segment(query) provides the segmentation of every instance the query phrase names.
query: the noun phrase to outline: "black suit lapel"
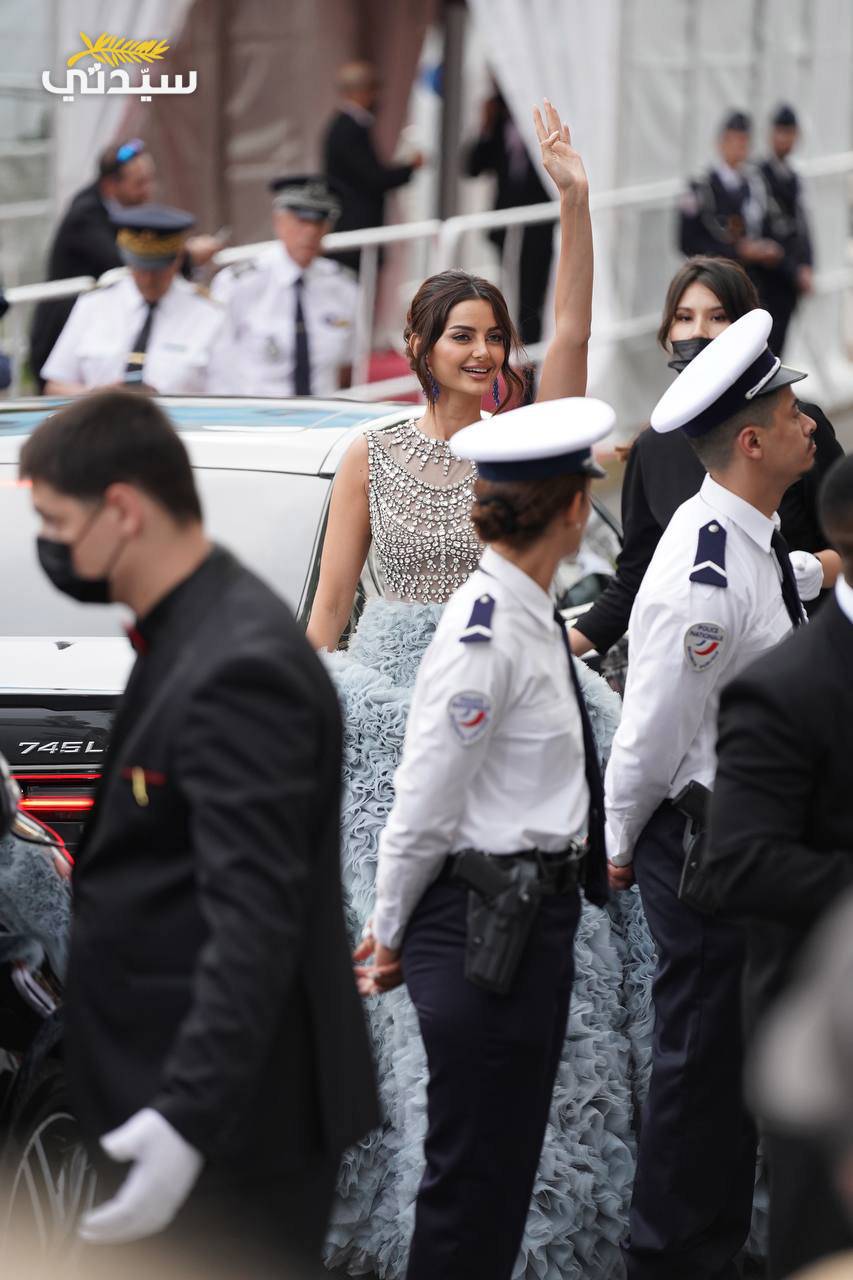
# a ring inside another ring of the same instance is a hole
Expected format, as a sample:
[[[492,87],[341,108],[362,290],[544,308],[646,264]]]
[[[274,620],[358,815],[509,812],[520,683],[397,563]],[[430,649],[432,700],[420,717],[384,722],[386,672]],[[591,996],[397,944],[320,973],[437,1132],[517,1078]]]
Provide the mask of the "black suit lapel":
[[[95,795],[95,803],[76,853],[77,864],[96,831],[99,814],[106,808],[119,761],[126,756],[136,740],[148,729],[168,702],[180,689],[183,677],[192,670],[192,661],[200,645],[205,643],[204,630],[224,592],[240,571],[240,564],[227,552],[216,546],[210,556],[185,585],[181,599],[156,642],[156,648],[142,660],[138,659],[117,710],[102,776]]]

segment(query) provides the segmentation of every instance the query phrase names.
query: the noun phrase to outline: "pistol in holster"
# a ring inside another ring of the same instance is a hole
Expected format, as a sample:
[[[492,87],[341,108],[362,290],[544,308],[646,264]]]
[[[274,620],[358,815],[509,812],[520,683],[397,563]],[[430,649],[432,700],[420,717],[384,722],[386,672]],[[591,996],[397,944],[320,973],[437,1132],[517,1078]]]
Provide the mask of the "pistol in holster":
[[[540,905],[542,892],[537,861],[506,859],[507,866],[496,865],[504,861],[470,848],[454,855],[452,878],[468,885],[467,924],[465,975],[474,985],[505,995],[510,989]]]
[[[709,811],[712,792],[702,784],[691,780],[670,803],[686,817],[683,841],[684,859],[678,892],[679,899],[703,914],[712,915],[716,913],[717,907],[706,855]]]

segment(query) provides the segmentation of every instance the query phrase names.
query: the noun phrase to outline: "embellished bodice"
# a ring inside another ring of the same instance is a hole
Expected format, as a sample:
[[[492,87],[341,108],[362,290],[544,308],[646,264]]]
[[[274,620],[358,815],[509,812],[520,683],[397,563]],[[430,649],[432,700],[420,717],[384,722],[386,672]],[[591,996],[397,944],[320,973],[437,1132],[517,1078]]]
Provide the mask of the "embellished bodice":
[[[418,429],[415,420],[367,432],[369,471],[369,510],[373,545],[387,598],[396,600],[443,603],[468,578],[478,564],[482,548],[469,519],[476,471],[473,463],[454,457],[447,441],[432,438]]]

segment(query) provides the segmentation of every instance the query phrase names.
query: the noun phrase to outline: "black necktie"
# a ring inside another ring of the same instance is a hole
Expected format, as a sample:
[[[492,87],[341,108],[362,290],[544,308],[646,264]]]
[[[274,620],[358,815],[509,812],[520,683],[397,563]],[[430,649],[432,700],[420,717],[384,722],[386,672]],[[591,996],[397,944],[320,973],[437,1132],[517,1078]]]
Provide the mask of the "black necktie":
[[[782,595],[788,613],[794,627],[802,625],[805,619],[794,572],[790,559],[788,545],[782,534],[777,529],[772,536],[771,545],[780,567],[782,575]]]
[[[604,792],[594,735],[581,689],[564,621],[559,611],[555,607],[554,614],[567,655],[570,675],[579,710],[583,737],[585,761],[585,774],[590,796],[589,825],[589,850],[586,874],[585,895],[589,901],[601,906],[608,897],[604,824]]]
[[[295,285],[296,302],[295,311],[295,358],[294,389],[296,395],[311,395],[311,375],[308,336],[302,303],[302,292],[304,285],[304,277],[298,276]]]
[[[127,360],[124,377],[124,382],[141,382],[143,377],[143,369],[153,321],[154,313],[157,302],[147,303],[147,312],[141,328],[136,338]]]

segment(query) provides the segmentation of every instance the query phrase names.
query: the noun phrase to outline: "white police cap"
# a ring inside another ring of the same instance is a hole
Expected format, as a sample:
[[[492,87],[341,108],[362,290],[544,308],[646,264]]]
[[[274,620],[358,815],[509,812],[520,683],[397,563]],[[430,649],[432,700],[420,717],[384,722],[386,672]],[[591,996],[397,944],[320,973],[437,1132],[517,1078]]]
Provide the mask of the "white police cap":
[[[688,436],[699,437],[724,422],[758,396],[766,394],[807,377],[805,373],[783,366],[766,344],[773,324],[770,314],[759,307],[747,313],[734,322],[698,353],[669,387],[653,410],[650,421],[654,431],[664,434],[681,427]]]
[[[600,400],[586,397],[572,397],[540,402],[509,411],[478,422],[457,432],[450,440],[451,451],[457,456],[477,462],[479,477],[491,481],[517,481],[542,479],[558,475],[583,474],[600,477],[606,474],[594,461],[591,446],[613,430],[616,416],[611,406]]]

